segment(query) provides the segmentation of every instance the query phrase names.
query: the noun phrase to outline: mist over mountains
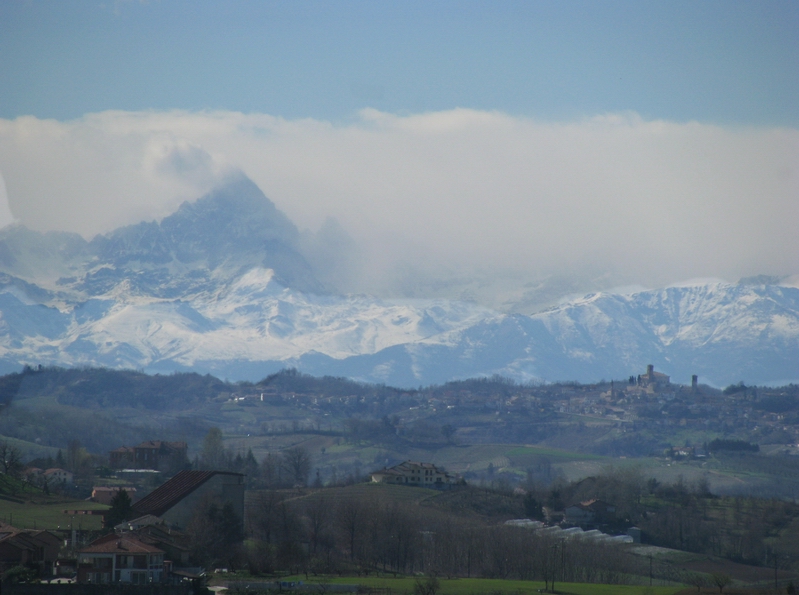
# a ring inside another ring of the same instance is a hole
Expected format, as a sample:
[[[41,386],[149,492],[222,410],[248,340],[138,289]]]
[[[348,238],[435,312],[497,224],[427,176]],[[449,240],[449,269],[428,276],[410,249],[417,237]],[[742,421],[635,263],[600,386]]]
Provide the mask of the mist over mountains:
[[[554,290],[572,293],[580,286],[562,280],[519,295],[505,313],[470,300],[386,298],[344,293],[355,286],[350,278],[363,255],[333,219],[317,233],[301,232],[249,179],[238,175],[209,194],[180,208],[159,222],[142,222],[87,240],[76,234],[58,232],[38,233],[16,224],[0,231],[0,372],[15,371],[22,365],[97,365],[160,372],[192,370],[238,379],[257,380],[278,369],[292,365],[309,374],[327,374],[403,386],[437,383],[456,378],[500,374],[522,381],[593,380],[625,377],[642,372],[649,362],[681,383],[698,373],[703,381],[720,386],[743,380],[750,384],[799,381],[799,290],[771,278],[756,278],[740,284],[705,283],[625,294],[598,292],[532,313],[537,305],[556,302]]]

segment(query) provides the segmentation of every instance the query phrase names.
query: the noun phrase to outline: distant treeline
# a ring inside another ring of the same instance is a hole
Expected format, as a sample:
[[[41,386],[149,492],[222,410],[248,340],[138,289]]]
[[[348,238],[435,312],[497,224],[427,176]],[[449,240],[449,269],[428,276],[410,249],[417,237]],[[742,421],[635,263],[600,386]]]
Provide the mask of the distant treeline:
[[[743,440],[729,439],[715,439],[709,443],[707,448],[709,452],[714,453],[723,451],[740,452],[759,452],[760,448],[759,445],[750,443]]]
[[[601,385],[582,385],[578,383],[561,383],[554,385],[522,384],[498,375],[449,382],[416,389],[402,389],[384,385],[359,382],[347,378],[331,376],[316,377],[288,368],[267,376],[257,382],[228,382],[212,376],[189,372],[150,375],[141,371],[83,367],[84,368],[36,367],[25,366],[22,372],[0,376],[0,407],[16,398],[50,395],[55,395],[60,403],[85,408],[104,408],[126,406],[157,410],[183,409],[204,403],[225,393],[232,394],[250,390],[254,392],[274,389],[281,393],[309,394],[326,397],[352,397],[380,401],[404,395],[434,397],[463,392],[479,397],[501,398],[526,393],[544,395],[559,386],[596,387]],[[753,404],[757,409],[778,413],[799,409],[799,386],[789,385]],[[758,387],[748,387],[740,383],[726,388],[723,393],[729,395],[744,391],[756,391]]]
[[[124,406],[156,410],[183,409],[204,403],[225,393],[231,394],[249,390],[254,392],[275,389],[280,393],[310,394],[327,397],[353,397],[378,400],[422,392],[431,396],[452,392],[467,391],[477,396],[510,396],[526,386],[500,376],[455,381],[440,385],[416,389],[401,389],[379,384],[370,384],[332,376],[315,377],[289,368],[267,376],[258,382],[226,382],[209,374],[203,375],[189,372],[164,375],[150,375],[140,371],[97,368],[25,367],[22,372],[0,376],[0,404],[9,402],[16,398],[27,398],[46,395],[55,395],[60,403],[85,408],[106,408]]]

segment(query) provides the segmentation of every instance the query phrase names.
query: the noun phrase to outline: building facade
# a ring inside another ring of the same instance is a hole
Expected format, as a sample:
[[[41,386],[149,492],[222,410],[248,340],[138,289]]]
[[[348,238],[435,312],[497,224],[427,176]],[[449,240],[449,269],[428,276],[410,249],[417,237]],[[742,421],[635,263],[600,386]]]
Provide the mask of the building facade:
[[[52,569],[58,555],[62,542],[60,538],[54,534],[44,530],[23,530],[0,522],[0,574],[15,566],[23,566],[36,569],[41,577],[52,575]]]
[[[450,486],[455,483],[455,478],[431,463],[406,461],[395,466],[377,471],[371,473],[372,482],[379,483],[399,484],[435,488],[441,488]]]
[[[615,505],[596,499],[586,501],[567,507],[564,511],[565,516],[564,521],[569,524],[582,527],[602,525],[614,522],[616,519],[616,510]]]
[[[125,468],[163,470],[180,470],[188,463],[187,446],[186,442],[172,442],[156,440],[143,442],[135,447],[122,446],[109,452],[109,461],[112,468]]]
[[[130,536],[121,536],[110,534],[99,539],[78,552],[78,582],[99,584],[116,583],[127,583],[141,585],[163,582],[164,576],[164,551]]]

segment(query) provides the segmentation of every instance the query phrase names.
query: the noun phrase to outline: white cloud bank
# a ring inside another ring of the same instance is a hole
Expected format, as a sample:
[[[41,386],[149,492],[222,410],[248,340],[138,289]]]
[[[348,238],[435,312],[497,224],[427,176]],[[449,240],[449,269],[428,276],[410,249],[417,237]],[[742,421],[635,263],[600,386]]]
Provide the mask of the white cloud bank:
[[[577,270],[614,271],[643,284],[659,284],[690,277],[796,273],[799,267],[799,130],[779,128],[727,128],[693,122],[644,121],[634,114],[609,115],[565,123],[542,122],[498,113],[458,109],[403,117],[364,109],[352,123],[338,124],[309,119],[289,121],[267,115],[224,112],[103,112],[65,123],[28,117],[0,121],[0,171],[4,171],[12,213],[30,228],[73,230],[88,236],[126,223],[159,218],[173,211],[182,200],[198,197],[229,169],[242,169],[301,228],[317,229],[328,216],[334,216],[380,267],[401,261],[458,267],[543,272]]]
[[[11,213],[8,198],[4,177],[0,171],[0,229],[17,222]]]

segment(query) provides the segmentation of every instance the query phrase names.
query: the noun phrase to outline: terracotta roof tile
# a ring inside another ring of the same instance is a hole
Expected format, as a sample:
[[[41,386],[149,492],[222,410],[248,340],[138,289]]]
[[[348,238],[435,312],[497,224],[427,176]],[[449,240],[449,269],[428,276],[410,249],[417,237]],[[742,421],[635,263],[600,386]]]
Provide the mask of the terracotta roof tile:
[[[80,549],[80,553],[108,553],[131,554],[152,554],[165,553],[160,549],[132,537],[126,536],[118,536],[111,534],[95,541],[85,548]]]

